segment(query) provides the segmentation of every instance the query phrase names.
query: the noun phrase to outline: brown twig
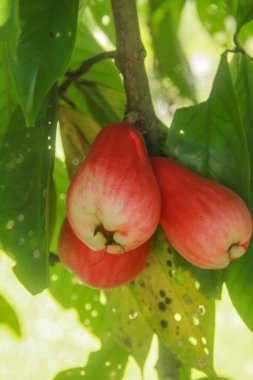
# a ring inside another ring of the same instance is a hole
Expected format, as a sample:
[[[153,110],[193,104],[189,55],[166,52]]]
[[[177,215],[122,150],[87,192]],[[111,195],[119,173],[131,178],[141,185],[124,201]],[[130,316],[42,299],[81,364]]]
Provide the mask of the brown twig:
[[[127,101],[126,118],[130,121],[134,123],[144,136],[150,155],[159,153],[159,134],[158,121],[156,117],[150,93],[148,80],[144,64],[146,53],[141,40],[136,4],[136,0],[111,0],[114,18],[117,48],[116,63],[123,76],[125,90],[127,97]]]
[[[67,78],[59,87],[58,92],[59,92],[59,96],[63,97],[63,95],[71,84],[73,82],[77,80],[80,76],[89,71],[92,67],[94,65],[106,59],[111,59],[115,58],[117,52],[113,51],[106,51],[108,52],[103,52],[96,55],[88,59],[81,64],[76,70],[72,72],[68,72],[65,74]]]

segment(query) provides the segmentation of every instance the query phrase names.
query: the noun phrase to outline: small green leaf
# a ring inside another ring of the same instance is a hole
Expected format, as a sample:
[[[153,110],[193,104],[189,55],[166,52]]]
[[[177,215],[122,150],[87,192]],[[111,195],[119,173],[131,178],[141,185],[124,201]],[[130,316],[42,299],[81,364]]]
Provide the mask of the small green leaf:
[[[194,278],[190,272],[184,270],[174,262],[174,255],[162,231],[158,230],[155,238],[153,250],[147,266],[137,280],[132,282],[129,286],[132,292],[135,297],[141,312],[161,341],[182,363],[199,369],[209,374],[213,375],[212,361],[213,351],[214,319],[214,300],[205,298],[201,293],[201,284]]]
[[[19,337],[21,336],[21,330],[19,321],[17,316],[16,313],[12,307],[1,294],[0,296],[0,323],[1,325],[5,325],[9,328]]]
[[[160,1],[158,6],[155,2],[150,2],[152,5],[149,17],[154,49],[155,53],[155,57],[159,75],[170,78],[178,88],[182,96],[187,97],[195,101],[195,97],[193,81],[193,77],[191,73],[189,65],[180,43],[177,32],[181,12],[186,1],[182,0],[180,1]]]
[[[237,33],[239,32],[242,27],[243,26],[247,23],[253,19],[253,4],[252,0],[241,0],[237,2],[239,3],[238,4],[236,12],[237,28]]]
[[[64,371],[57,375],[54,380],[106,380],[122,379],[126,364],[128,359],[128,355],[123,349],[116,345],[113,341],[109,340],[110,341],[104,343],[100,351],[95,352],[91,354],[88,362],[86,366],[82,368],[77,368]]]
[[[45,0],[41,2],[26,0],[21,0],[19,3],[18,19],[20,28],[20,32],[17,40],[8,45],[9,58],[11,70],[13,75],[20,103],[24,113],[27,126],[34,125],[39,109],[46,94],[59,77],[63,75],[68,65],[71,55],[75,39],[78,7],[78,0],[69,1],[67,0]]]
[[[0,5],[0,42],[8,42],[16,37],[17,31],[18,31],[17,20],[17,0],[1,0]]]
[[[26,128],[20,107],[15,111],[7,130],[0,154],[0,170],[1,174],[0,185],[0,221],[0,239],[4,249],[16,262],[14,271],[19,279],[28,289],[32,293],[38,293],[48,286],[48,259],[49,237],[48,225],[50,217],[48,213],[49,209],[51,180],[53,165],[56,124],[56,91],[55,87],[46,98],[34,128]]]
[[[151,329],[145,320],[133,295],[126,285],[116,288],[107,293],[107,300],[106,307],[109,326],[114,338],[129,354],[133,356],[140,366],[142,368],[143,368],[150,346],[153,334]]]

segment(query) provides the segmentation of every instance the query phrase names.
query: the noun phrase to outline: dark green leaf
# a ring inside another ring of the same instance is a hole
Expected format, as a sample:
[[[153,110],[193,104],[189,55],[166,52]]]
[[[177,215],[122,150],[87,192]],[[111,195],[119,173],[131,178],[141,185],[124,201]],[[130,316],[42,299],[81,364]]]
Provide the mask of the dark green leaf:
[[[176,114],[171,127],[168,133],[167,142],[165,146],[165,152],[169,155],[200,174],[223,183],[241,195],[248,204],[250,203],[250,166],[246,135],[241,117],[232,79],[226,55],[223,55],[220,64],[209,99],[204,103],[192,107],[179,109]]]
[[[212,361],[214,326],[214,300],[205,298],[201,292],[201,285],[189,271],[177,266],[174,260],[174,255],[162,231],[158,230],[155,237],[154,246],[148,264],[145,269],[138,278],[129,285],[132,292],[135,297],[141,312],[144,317],[165,347],[171,351],[181,362],[191,367],[195,367],[209,374],[213,375]]]
[[[63,75],[68,65],[72,51],[75,39],[78,7],[78,0],[45,0],[40,2],[27,0],[20,0],[18,16],[20,31],[17,41],[10,43],[8,46],[10,64],[12,73],[14,77],[20,103],[22,107],[27,125],[33,125],[36,119],[39,109],[46,94],[59,77]]]
[[[181,43],[180,43],[177,32],[180,14],[184,5],[185,1],[183,0],[175,2],[171,0],[169,1],[163,1],[159,3],[159,7],[154,1],[154,5],[151,9],[149,17],[152,38],[156,62],[159,74],[163,77],[169,77],[175,84],[178,88],[182,96],[185,96],[195,101],[195,97],[193,83],[193,79],[188,62],[182,49]]]
[[[253,155],[252,146],[253,142],[252,123],[253,118],[252,103],[253,69],[251,60],[245,56],[239,54],[234,58],[231,69],[227,62],[226,55],[223,55],[213,86],[210,97],[206,102],[196,106],[179,110],[175,116],[172,126],[169,131],[165,151],[171,156],[200,174],[214,179],[230,187],[243,197],[252,210],[252,191],[251,180],[253,173],[252,165]],[[252,296],[251,276],[252,270],[252,244],[244,257],[232,263],[225,272],[227,286],[232,300],[238,312],[249,327],[253,330],[253,322],[252,313],[248,313],[253,301]],[[213,280],[210,284],[218,286],[222,277],[217,277],[217,272],[211,271],[210,275]]]
[[[253,316],[251,311],[253,302],[252,283],[253,260],[252,259],[253,245],[251,244],[246,255],[228,268],[226,272],[226,282],[230,297],[237,311],[249,328],[253,331]],[[239,110],[247,138],[249,152],[251,163],[251,178],[253,178],[253,131],[252,127],[253,119],[253,111],[252,107],[253,101],[253,68],[252,61],[245,56],[238,55],[233,63],[233,77],[235,88],[235,92],[238,103]],[[253,199],[253,190],[251,185],[251,200]],[[251,201],[251,212],[253,212],[253,202]]]
[[[0,112],[1,116],[0,139],[0,147],[2,142],[6,129],[10,121],[12,115],[16,106],[15,101],[15,97],[11,83],[11,79],[8,67],[8,64],[5,50],[3,45],[0,45]]]
[[[118,346],[110,340],[103,345],[100,351],[95,352],[91,354],[87,365],[83,368],[78,368],[72,369],[62,372],[55,377],[54,380],[115,380],[119,380],[123,378],[123,375],[128,358],[128,356],[124,350]]]
[[[55,222],[53,228],[53,232],[50,247],[50,251],[56,253],[57,251],[58,237],[63,221],[66,216],[66,195],[69,184],[69,180],[65,164],[61,161],[59,159],[55,159],[54,171],[53,176],[55,187],[56,198],[55,201],[55,213],[56,217]]]
[[[107,304],[106,302],[107,316],[110,330],[118,343],[131,355],[136,359],[141,368],[143,368],[150,346],[153,334],[151,329],[144,318],[133,295],[127,286],[122,286],[107,292]]]
[[[51,178],[53,166],[55,134],[56,126],[56,88],[47,97],[40,112],[35,128],[26,128],[20,107],[15,111],[7,130],[0,154],[0,170],[1,174],[0,187],[0,199],[5,200],[0,203],[0,239],[5,250],[16,262],[14,271],[21,282],[33,293],[38,293],[48,286],[48,259],[49,237],[48,225],[50,218],[50,209],[49,204],[50,200]]]
[[[0,295],[0,324],[5,325],[9,328],[19,337],[21,336],[21,330],[19,321],[17,316],[16,313],[12,307],[6,300],[3,296]]]
[[[18,29],[17,22],[17,0],[1,0],[0,5],[0,42],[8,42],[16,37]]]

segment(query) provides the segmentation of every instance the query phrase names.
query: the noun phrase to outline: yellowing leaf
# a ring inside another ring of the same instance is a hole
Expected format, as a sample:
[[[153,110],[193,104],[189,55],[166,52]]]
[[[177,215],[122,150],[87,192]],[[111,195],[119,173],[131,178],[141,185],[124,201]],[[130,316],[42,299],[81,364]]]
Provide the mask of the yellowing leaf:
[[[189,270],[184,270],[175,264],[174,255],[165,236],[160,229],[156,235],[152,253],[148,263],[142,274],[134,281],[130,285],[130,289],[135,297],[141,312],[161,341],[171,352],[175,354],[180,361],[188,365],[199,369],[205,372],[209,375],[213,375],[214,371],[212,366],[214,321],[214,300],[205,298],[201,293],[200,283],[191,276]]]
[[[68,171],[70,178],[72,178],[79,166],[82,161],[87,155],[89,151],[89,148],[97,134],[101,129],[99,125],[93,120],[83,115],[80,111],[69,108],[60,105],[58,113],[60,124],[60,128],[62,140],[63,145],[65,154],[65,159]]]

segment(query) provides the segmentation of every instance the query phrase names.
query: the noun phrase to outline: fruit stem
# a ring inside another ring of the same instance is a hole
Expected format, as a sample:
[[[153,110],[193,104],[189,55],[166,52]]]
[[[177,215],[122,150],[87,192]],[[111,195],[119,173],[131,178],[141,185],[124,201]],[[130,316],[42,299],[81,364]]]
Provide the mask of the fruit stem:
[[[144,64],[146,53],[141,39],[136,4],[136,0],[111,0],[112,10],[113,10],[116,36],[116,63],[123,77],[127,99],[126,118],[136,126],[143,135],[150,155],[156,155],[159,151],[159,134],[158,121],[154,109],[151,97],[147,75]]]

